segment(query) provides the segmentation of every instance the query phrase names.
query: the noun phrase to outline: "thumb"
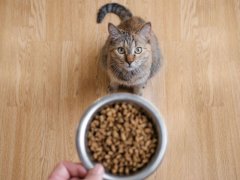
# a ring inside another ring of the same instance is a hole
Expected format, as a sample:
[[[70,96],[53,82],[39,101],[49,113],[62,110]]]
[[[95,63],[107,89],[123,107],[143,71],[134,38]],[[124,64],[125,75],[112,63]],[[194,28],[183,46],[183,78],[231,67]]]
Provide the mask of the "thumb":
[[[88,171],[87,176],[86,175],[85,180],[101,180],[103,179],[104,169],[102,165],[101,164],[97,164],[96,166],[95,164],[95,167]]]

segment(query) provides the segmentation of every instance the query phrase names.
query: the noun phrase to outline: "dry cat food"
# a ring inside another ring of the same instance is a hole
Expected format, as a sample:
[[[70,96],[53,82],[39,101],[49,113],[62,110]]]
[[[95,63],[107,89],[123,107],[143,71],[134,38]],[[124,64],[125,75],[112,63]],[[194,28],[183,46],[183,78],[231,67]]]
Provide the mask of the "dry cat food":
[[[142,168],[148,163],[154,153],[156,149],[158,140],[154,129],[151,120],[138,108],[131,104],[123,102],[108,106],[104,108],[94,117],[92,121],[87,135],[88,141],[88,146],[92,155],[92,159],[96,162],[103,164],[105,170],[109,171],[114,174],[127,175],[133,173]]]

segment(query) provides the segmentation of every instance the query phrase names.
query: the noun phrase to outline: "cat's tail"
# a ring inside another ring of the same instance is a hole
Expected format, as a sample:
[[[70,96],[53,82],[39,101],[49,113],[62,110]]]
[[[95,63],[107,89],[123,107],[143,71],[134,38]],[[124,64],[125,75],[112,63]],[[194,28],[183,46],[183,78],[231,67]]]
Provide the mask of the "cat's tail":
[[[113,13],[119,16],[122,21],[125,20],[126,20],[132,17],[132,13],[128,9],[121,5],[117,3],[110,3],[105,5],[100,8],[97,14],[97,23],[101,23],[107,13]]]

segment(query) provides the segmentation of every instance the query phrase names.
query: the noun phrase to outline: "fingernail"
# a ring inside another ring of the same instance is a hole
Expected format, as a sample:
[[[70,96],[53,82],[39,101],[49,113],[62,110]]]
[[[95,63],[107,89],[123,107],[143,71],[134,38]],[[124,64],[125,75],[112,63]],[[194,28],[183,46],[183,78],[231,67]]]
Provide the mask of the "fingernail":
[[[103,172],[104,170],[102,165],[100,164],[96,164],[94,168],[94,171],[98,174],[104,173]]]

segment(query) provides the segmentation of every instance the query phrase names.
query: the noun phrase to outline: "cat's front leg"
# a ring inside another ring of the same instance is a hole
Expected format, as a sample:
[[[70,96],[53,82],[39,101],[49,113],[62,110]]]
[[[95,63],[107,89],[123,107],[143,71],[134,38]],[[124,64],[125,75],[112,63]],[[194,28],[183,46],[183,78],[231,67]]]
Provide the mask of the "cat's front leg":
[[[145,89],[146,83],[142,83],[144,84],[140,84],[133,87],[133,93],[138,95],[142,96],[143,91],[144,87]]]
[[[113,82],[111,81],[108,87],[108,93],[112,93],[117,92],[119,88],[119,84],[115,82]]]

